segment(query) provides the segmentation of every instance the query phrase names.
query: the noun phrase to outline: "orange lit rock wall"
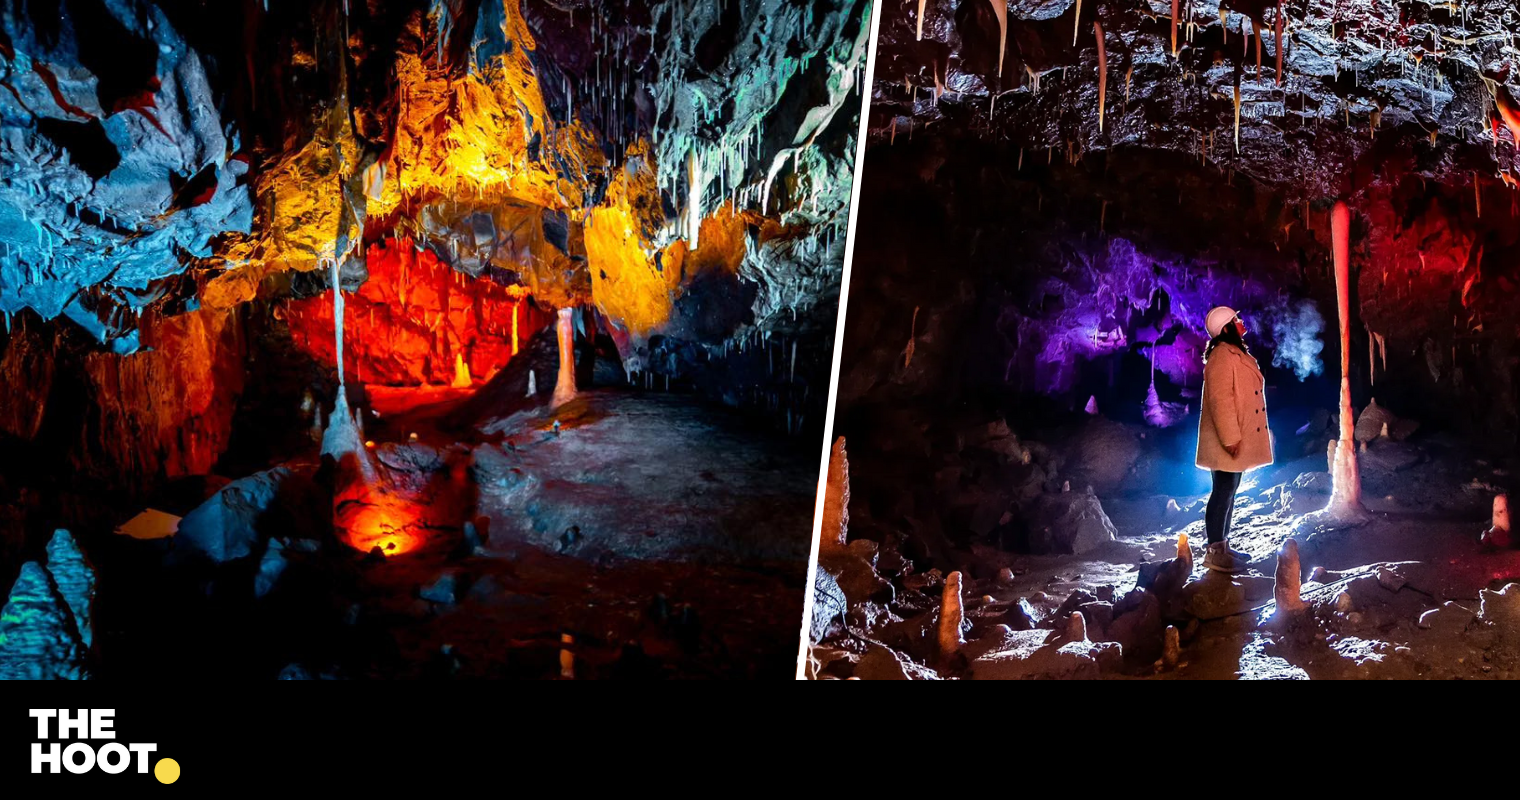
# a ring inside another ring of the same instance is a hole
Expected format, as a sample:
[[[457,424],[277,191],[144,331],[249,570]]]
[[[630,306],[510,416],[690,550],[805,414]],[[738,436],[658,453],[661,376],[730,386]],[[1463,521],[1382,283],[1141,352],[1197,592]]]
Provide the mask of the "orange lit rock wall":
[[[485,278],[471,279],[449,268],[428,251],[418,252],[410,240],[387,240],[369,248],[366,261],[370,276],[357,293],[345,294],[345,368],[350,378],[368,383],[393,386],[448,385],[455,376],[455,356],[460,353],[476,381],[487,379],[508,362],[513,354],[513,318],[516,313],[518,342],[522,344],[551,321],[551,314],[534,309],[522,287],[505,287]],[[335,364],[332,297],[328,292],[319,296],[288,302],[284,310],[295,345],[322,363]]]
[[[232,416],[244,386],[246,341],[236,313],[204,310],[174,316],[143,326],[143,350],[127,356],[96,352],[84,357],[84,375],[90,400],[84,404],[85,418],[77,423],[75,463],[90,475],[125,480],[146,487],[159,478],[209,473],[230,442]]]

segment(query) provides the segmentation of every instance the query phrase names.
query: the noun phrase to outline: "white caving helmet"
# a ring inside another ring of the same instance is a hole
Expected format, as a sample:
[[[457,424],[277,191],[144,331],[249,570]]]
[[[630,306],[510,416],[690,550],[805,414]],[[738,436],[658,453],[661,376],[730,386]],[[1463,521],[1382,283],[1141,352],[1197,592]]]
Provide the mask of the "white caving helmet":
[[[1238,315],[1236,311],[1226,306],[1217,306],[1210,310],[1206,316],[1205,327],[1207,333],[1211,339],[1218,336],[1230,322],[1234,320]]]

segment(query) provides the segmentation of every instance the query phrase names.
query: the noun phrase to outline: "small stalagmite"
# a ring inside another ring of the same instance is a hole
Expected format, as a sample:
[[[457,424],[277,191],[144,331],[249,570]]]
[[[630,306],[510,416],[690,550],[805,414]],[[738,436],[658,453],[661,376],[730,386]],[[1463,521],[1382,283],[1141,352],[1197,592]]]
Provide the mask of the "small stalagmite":
[[[963,643],[961,628],[964,620],[964,614],[961,590],[962,574],[958,571],[952,571],[946,578],[942,594],[942,602],[938,633],[939,652],[942,659],[948,659],[958,653]]]
[[[1190,547],[1188,535],[1184,532],[1179,534],[1177,544],[1177,558],[1185,564],[1189,575],[1193,571],[1194,565],[1193,554]],[[1169,507],[1175,506],[1175,500],[1169,500]]]
[[[1169,670],[1175,670],[1180,662],[1180,635],[1178,629],[1173,625],[1168,625],[1164,633],[1162,665]]]
[[[1279,549],[1274,585],[1274,598],[1278,612],[1299,613],[1307,607],[1301,596],[1301,566],[1296,539],[1288,538]]]
[[[462,353],[456,353],[455,375],[451,385],[454,388],[470,388],[473,383],[468,367],[464,361]]]
[[[1511,531],[1509,508],[1507,494],[1497,494],[1493,500],[1492,522],[1491,526],[1482,536],[1482,543],[1490,547],[1498,549],[1506,549],[1512,546],[1513,542]]]
[[[1079,612],[1073,612],[1068,619],[1065,632],[1067,641],[1086,641],[1088,637],[1087,631],[1086,618]]]

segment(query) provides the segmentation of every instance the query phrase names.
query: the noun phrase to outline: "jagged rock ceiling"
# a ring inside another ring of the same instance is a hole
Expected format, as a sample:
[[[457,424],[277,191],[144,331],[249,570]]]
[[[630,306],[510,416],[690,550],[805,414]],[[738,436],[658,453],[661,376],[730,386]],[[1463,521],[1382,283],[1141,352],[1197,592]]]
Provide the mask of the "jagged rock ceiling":
[[[1178,151],[1276,186],[1291,197],[1307,199],[1352,195],[1389,174],[1413,174],[1459,184],[1498,178],[1513,186],[1520,129],[1520,74],[1515,70],[1520,17],[1513,0],[1187,0],[1007,0],[1004,20],[999,18],[1004,0],[907,0],[884,4],[869,126],[873,141],[891,141],[927,129],[941,136],[956,132],[1010,143],[1063,158],[1129,146]],[[1173,13],[1177,16],[1176,50],[1173,55]]]
[[[410,239],[462,275],[521,285],[547,305],[594,304],[620,329],[619,345],[666,331],[684,295],[711,276],[749,289],[730,293],[752,303],[732,328],[707,333],[714,340],[787,325],[828,304],[840,270],[869,21],[866,0],[685,2],[636,0],[329,0],[317,3],[253,0],[224,5],[172,0],[4,0],[0,10],[0,312],[67,316],[120,354],[138,349],[143,318],[291,294],[315,282],[290,279],[338,258],[347,289],[365,280],[367,246]]]

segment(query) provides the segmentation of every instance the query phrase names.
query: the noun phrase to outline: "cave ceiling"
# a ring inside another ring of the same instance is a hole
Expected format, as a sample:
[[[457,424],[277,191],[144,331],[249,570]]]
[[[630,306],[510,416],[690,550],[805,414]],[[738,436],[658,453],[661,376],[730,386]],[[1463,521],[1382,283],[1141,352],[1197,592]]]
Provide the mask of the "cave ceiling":
[[[226,308],[323,284],[291,279],[337,259],[346,289],[365,281],[367,249],[385,240],[411,242],[464,276],[511,282],[549,306],[595,305],[624,335],[635,340],[668,331],[682,299],[704,272],[750,287],[739,327],[769,329],[791,324],[824,305],[840,271],[869,22],[866,0],[683,2],[652,0],[369,0],[198,2],[191,0],[0,0],[0,310],[7,320],[24,309],[77,322],[101,345],[125,354],[139,348],[142,319],[200,308]]]
[[[927,0],[886,3],[883,7],[869,127],[873,145],[928,132],[938,136],[971,136],[1067,158],[1134,147],[1172,151],[1273,186],[1292,199],[1353,198],[1370,186],[1411,175],[1465,186],[1477,179],[1514,185],[1520,129],[1520,76],[1516,70],[1520,17],[1513,0],[1184,0],[1008,0],[1004,19],[997,14],[1004,0]]]

